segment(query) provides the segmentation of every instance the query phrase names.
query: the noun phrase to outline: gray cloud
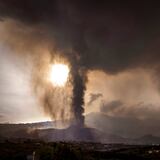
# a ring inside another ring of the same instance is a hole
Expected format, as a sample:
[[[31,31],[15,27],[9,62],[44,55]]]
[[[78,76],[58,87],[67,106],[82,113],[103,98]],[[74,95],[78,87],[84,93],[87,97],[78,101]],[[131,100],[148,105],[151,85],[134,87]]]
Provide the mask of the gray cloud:
[[[117,109],[118,107],[118,109],[123,106],[123,104],[120,100],[116,100],[111,102],[110,102],[106,104],[102,104],[100,108],[100,111],[106,113],[109,111],[113,111]]]
[[[158,118],[151,117],[153,118],[140,119],[130,116],[123,116],[122,118],[121,114],[118,114],[114,116],[110,116],[102,113],[90,113],[90,114],[86,116],[86,124],[91,127],[97,128],[100,130],[101,130],[106,133],[110,133],[115,135],[119,135],[123,137],[131,137],[133,138],[143,136],[149,134],[160,136],[160,131],[159,120],[156,119]]]
[[[72,52],[62,52],[65,56],[76,60],[76,54],[80,55],[78,66],[82,66],[91,69],[101,69],[110,73],[114,73],[134,67],[155,66],[159,64],[158,61],[160,59],[158,46],[159,28],[160,24],[158,20],[160,15],[159,10],[154,3],[150,4],[146,3],[140,3],[136,4],[136,1],[132,4],[124,2],[121,3],[101,2],[86,1],[85,3],[77,0],[75,1],[70,0],[66,1],[46,0],[48,1],[41,0],[37,2],[32,0],[24,1],[16,0],[12,1],[6,0],[0,0],[0,14],[3,19],[9,17],[22,22],[27,26],[27,25],[33,28],[37,28],[41,25],[42,27],[38,34],[43,34],[48,36],[48,41],[56,43],[57,47],[58,48],[64,51],[67,49],[72,49]]]
[[[101,109],[99,113],[91,113],[86,116],[86,124],[89,126],[97,128],[107,133],[111,133],[116,135],[120,135],[124,137],[131,137],[133,138],[143,136],[148,134],[152,134],[158,136],[160,136],[160,125],[159,127],[160,118],[159,116],[160,112],[159,105],[151,104],[147,104],[143,102],[141,102],[134,104],[126,104],[119,100],[103,103],[100,109]]]
[[[93,102],[102,97],[104,96],[100,93],[90,93],[90,99],[88,103],[86,104],[88,105],[92,105]]]
[[[117,115],[121,117],[131,117],[139,119],[150,119],[154,117],[154,119],[160,120],[159,115],[160,111],[159,107],[159,103],[158,105],[152,104],[147,104],[144,102],[138,102],[134,104],[130,104],[124,103],[123,102],[119,100],[117,100],[110,102],[106,103],[102,103],[101,108],[100,106],[100,111],[108,115],[117,116]]]
[[[159,64],[160,58],[159,49],[160,21],[159,23],[160,11],[156,3],[128,2],[115,3],[103,1],[98,3],[95,1],[90,1],[88,0],[84,2],[79,0],[60,1],[56,0],[41,0],[37,1],[29,0],[0,0],[0,16],[4,21],[8,18],[10,18],[17,22],[24,24],[10,27],[11,32],[10,36],[20,37],[19,41],[16,41],[16,47],[19,46],[20,42],[25,42],[21,45],[25,48],[30,48],[39,44],[45,44],[45,47],[49,45],[50,58],[49,63],[51,63],[54,58],[55,49],[59,55],[65,57],[71,65],[71,70],[73,82],[72,110],[78,122],[83,123],[84,119],[83,115],[84,96],[86,88],[87,77],[86,75],[88,70],[92,70],[97,69],[105,71],[107,73],[114,74],[135,68],[148,68],[159,72]],[[52,95],[50,90],[46,90],[43,98],[45,105],[49,111],[53,106],[51,103]],[[39,85],[42,85],[40,76],[37,77]],[[115,110],[118,106],[112,104],[110,107]],[[39,56],[37,61],[39,62],[39,59],[44,59],[43,55],[41,58]],[[26,35],[29,35],[27,43],[26,41]],[[34,42],[30,47],[29,41]],[[22,30],[24,34],[18,31]]]

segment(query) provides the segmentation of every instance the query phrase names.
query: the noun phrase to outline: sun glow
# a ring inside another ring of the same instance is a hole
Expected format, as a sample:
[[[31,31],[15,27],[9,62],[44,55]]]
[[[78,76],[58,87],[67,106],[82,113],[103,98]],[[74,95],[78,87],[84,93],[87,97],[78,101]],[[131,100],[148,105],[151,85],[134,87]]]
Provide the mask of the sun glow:
[[[69,71],[69,67],[67,65],[58,63],[59,64],[54,64],[51,66],[50,79],[50,80],[53,84],[53,85],[61,87],[65,85],[68,79]]]

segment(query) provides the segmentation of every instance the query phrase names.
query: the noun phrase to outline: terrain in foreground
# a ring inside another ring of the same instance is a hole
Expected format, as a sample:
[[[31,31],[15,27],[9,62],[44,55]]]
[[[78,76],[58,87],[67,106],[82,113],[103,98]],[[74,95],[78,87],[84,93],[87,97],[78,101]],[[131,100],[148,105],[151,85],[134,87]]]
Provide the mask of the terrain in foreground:
[[[32,140],[27,140],[23,141],[17,140],[6,140],[5,142],[1,142],[0,145],[0,160],[33,160],[31,159],[38,160],[106,160],[133,160],[159,160],[160,158],[160,145],[141,145],[107,144],[96,143],[84,142],[48,142],[50,143],[40,141]]]

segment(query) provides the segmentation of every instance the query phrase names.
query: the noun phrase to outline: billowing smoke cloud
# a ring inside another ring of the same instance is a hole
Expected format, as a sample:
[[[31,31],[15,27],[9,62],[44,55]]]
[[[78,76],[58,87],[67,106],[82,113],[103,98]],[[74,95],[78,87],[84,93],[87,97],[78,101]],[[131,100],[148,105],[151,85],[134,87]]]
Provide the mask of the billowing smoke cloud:
[[[99,98],[104,96],[100,93],[91,93],[90,95],[90,99],[88,103],[86,104],[89,105],[93,105],[91,104]]]
[[[85,90],[86,74],[88,70],[98,69],[113,74],[134,68],[142,67],[159,70],[159,62],[160,58],[159,49],[160,22],[159,24],[160,11],[156,4],[150,4],[146,2],[129,2],[113,3],[105,1],[98,2],[89,0],[84,2],[79,0],[60,1],[56,0],[41,0],[37,1],[31,0],[0,0],[0,17],[4,22],[6,18],[11,18],[18,22],[20,22],[25,26],[32,28],[32,34],[30,38],[37,42],[33,44],[38,44],[39,40],[43,44],[49,44],[45,46],[55,46],[51,50],[56,48],[62,57],[64,56],[68,60],[71,65],[71,71],[73,78],[73,96],[72,109],[77,120],[77,122],[83,123],[84,119],[82,115],[83,111],[84,100],[83,98]],[[51,51],[50,51],[51,58],[53,55]],[[17,30],[20,28],[13,28]]]
[[[113,134],[117,134],[126,137],[138,137],[143,136],[147,134],[151,134],[159,136],[160,135],[159,128],[160,130],[159,123],[156,123],[160,121],[159,114],[160,110],[159,108],[159,104],[147,104],[144,102],[138,102],[134,104],[127,104],[120,100],[114,100],[116,101],[107,102],[103,103],[101,107],[100,113],[92,113],[86,117],[87,124],[93,127],[101,129],[104,132],[109,132]]]
[[[119,100],[115,100],[107,103],[103,103],[100,108],[100,110],[101,112],[114,117],[114,116],[119,115],[119,117],[130,117],[139,119],[143,120],[148,119],[159,119],[159,105],[157,106],[154,104],[147,104],[144,102],[139,102],[131,105],[124,103],[123,102]]]
[[[110,102],[107,104],[102,104],[100,108],[100,111],[104,113],[111,112],[112,112],[118,108],[118,109],[122,107],[120,106],[123,106],[123,103],[121,101],[117,100]]]

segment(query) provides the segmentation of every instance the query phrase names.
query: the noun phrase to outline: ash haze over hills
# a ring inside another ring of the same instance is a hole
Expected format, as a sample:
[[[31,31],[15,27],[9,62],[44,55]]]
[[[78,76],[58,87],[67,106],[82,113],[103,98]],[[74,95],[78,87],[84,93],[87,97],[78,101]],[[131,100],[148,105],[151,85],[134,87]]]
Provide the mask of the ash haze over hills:
[[[125,119],[123,120],[119,118],[115,120],[114,120],[110,117],[104,115],[102,114],[92,113],[86,116],[86,123],[91,126],[96,127],[97,124],[99,129],[93,128],[87,128],[83,127],[83,128],[72,126],[66,128],[60,129],[55,129],[57,123],[61,123],[60,121],[58,122],[54,122],[52,121],[35,123],[19,124],[0,124],[0,141],[2,142],[7,139],[12,141],[18,141],[16,140],[24,141],[28,139],[37,140],[41,140],[49,142],[56,141],[72,141],[77,142],[75,141],[92,142],[110,143],[137,144],[159,144],[160,142],[160,137],[152,135],[153,134],[146,134],[142,136],[140,136],[141,134],[139,130],[139,134],[135,134],[137,135],[132,136],[132,134],[126,134],[131,136],[124,137],[124,130],[132,132],[134,132],[134,130],[132,129],[130,130],[131,127],[130,126],[126,126],[123,128],[116,126],[117,122],[120,121],[119,125],[124,126],[123,122],[124,124]],[[101,123],[102,120],[110,124],[111,127],[115,126],[115,131],[114,129],[110,130],[110,128],[106,126],[102,126],[103,123]],[[132,125],[133,125],[133,121],[139,122],[142,123],[140,121],[132,120]],[[136,127],[136,126],[132,126],[132,128]],[[109,129],[110,133],[107,132]],[[95,124],[95,120],[97,121]]]
[[[102,1],[100,2],[88,0],[84,1],[76,0],[61,1],[55,0],[41,0],[37,1],[29,0],[0,0],[0,44],[0,59],[5,59],[3,53],[6,57],[6,63],[1,63],[0,82],[1,93],[0,100],[0,118],[2,122],[20,122],[24,119],[32,121],[35,116],[38,120],[48,117],[52,119],[63,119],[74,118],[76,123],[83,126],[85,122],[83,111],[85,115],[92,112],[99,112],[95,114],[102,114],[106,117],[111,117],[107,123],[108,119],[100,116],[92,116],[92,121],[90,117],[90,125],[92,126],[94,121],[101,124],[93,126],[97,128],[106,128],[106,130],[113,131],[125,136],[134,135],[149,134],[160,135],[158,125],[160,121],[159,115],[160,111],[159,78],[160,68],[159,64],[160,58],[159,40],[160,32],[160,13],[159,4],[154,2],[138,1],[131,2],[131,1],[112,2]],[[71,70],[71,75],[69,83],[66,88],[57,90],[47,83],[45,78],[47,74],[49,65],[52,64],[57,57],[69,65]],[[22,83],[17,83],[17,77],[21,77]],[[131,127],[132,125],[138,128],[133,132]],[[4,83],[5,79],[14,79]],[[25,93],[21,98],[17,95]],[[17,88],[23,88],[19,91]],[[8,74],[11,78],[7,78]],[[12,67],[11,63],[15,64]],[[10,87],[9,84],[15,87]],[[110,127],[107,127],[109,122]],[[62,101],[66,104],[61,103]]]

